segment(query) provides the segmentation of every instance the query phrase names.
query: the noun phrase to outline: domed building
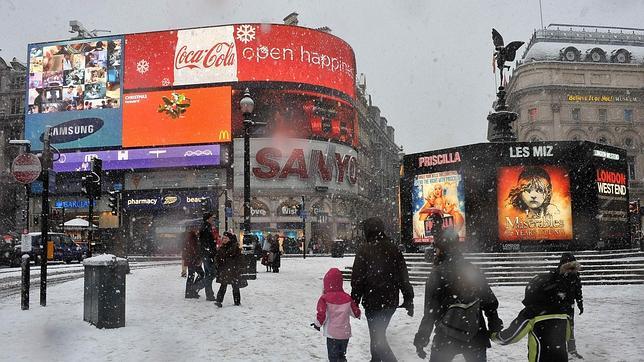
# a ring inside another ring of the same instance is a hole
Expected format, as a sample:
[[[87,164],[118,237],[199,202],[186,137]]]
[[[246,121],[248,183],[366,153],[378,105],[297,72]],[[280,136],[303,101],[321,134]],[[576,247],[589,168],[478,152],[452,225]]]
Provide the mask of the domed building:
[[[629,194],[630,201],[644,198],[644,29],[560,24],[551,24],[547,28],[535,30],[522,57],[518,62],[507,87],[509,107],[520,115],[514,126],[519,141],[587,140],[610,145],[626,149],[630,184]]]

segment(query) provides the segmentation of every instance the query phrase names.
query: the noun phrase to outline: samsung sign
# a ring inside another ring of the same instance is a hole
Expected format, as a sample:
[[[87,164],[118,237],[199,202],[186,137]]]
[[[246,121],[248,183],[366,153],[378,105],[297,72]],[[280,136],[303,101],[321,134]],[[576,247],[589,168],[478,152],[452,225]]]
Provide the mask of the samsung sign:
[[[42,150],[43,146],[44,132],[46,126],[51,126],[50,135],[51,144],[60,150],[67,149],[101,148],[108,147],[120,147],[122,143],[122,134],[121,109],[95,109],[79,111],[27,114],[25,121],[25,138],[31,141],[31,150]]]
[[[100,158],[103,162],[103,170],[138,169],[164,168],[198,166],[221,166],[221,145],[197,145],[191,146],[112,150],[105,151],[83,152],[61,153],[59,159],[54,162],[54,171],[59,172],[72,172],[89,170],[92,158]]]

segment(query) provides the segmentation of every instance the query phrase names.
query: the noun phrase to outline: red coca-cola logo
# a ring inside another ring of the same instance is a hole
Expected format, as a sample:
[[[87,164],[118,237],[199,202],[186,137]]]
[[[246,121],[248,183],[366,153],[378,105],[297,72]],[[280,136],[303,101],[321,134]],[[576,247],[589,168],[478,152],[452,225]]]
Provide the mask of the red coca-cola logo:
[[[235,63],[235,46],[234,42],[222,42],[214,44],[210,49],[187,50],[189,49],[186,45],[182,46],[177,53],[175,59],[175,69],[190,68],[188,69],[201,68],[222,67],[234,65]]]

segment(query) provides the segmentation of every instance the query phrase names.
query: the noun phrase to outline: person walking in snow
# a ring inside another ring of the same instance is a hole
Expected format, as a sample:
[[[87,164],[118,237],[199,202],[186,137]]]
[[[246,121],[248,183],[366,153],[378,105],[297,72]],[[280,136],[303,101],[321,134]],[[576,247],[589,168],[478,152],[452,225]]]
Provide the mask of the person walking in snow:
[[[239,306],[241,301],[240,288],[245,288],[248,284],[245,278],[243,278],[241,271],[242,255],[238,240],[235,235],[229,232],[224,232],[222,239],[222,245],[217,251],[215,260],[218,272],[216,281],[221,284],[216,297],[215,305],[221,308],[228,285],[232,285],[234,306]]]
[[[569,316],[570,328],[570,338],[567,343],[568,353],[575,358],[583,359],[583,357],[577,352],[574,334],[574,304],[576,303],[579,310],[579,315],[582,315],[584,311],[582,287],[581,279],[578,271],[581,267],[572,253],[566,252],[562,254],[557,270],[568,270],[569,272],[563,274],[563,278],[566,290],[565,294],[566,312]]]
[[[358,250],[355,257],[351,277],[351,296],[358,305],[361,301],[364,307],[370,335],[370,350],[373,361],[397,361],[389,345],[386,336],[386,330],[397,307],[406,308],[409,316],[413,316],[414,307],[413,302],[414,292],[409,280],[407,268],[405,260],[395,244],[385,235],[383,222],[380,218],[372,217],[363,221],[363,230],[366,241]],[[403,295],[403,304],[399,306],[399,294],[401,290]]]
[[[414,339],[414,343],[418,356],[423,359],[427,357],[424,349],[428,344],[433,330],[435,331],[430,354],[430,361],[452,361],[456,355],[462,354],[466,361],[487,361],[486,349],[490,347],[489,331],[501,331],[503,324],[497,313],[498,301],[480,270],[464,259],[458,248],[458,235],[440,232],[434,235],[434,267],[426,282],[425,293],[424,315]],[[438,225],[442,225],[442,219],[439,215]],[[484,317],[484,312],[487,319],[487,328]]]
[[[350,317],[360,318],[361,312],[358,306],[352,298],[343,289],[343,282],[341,270],[332,267],[323,278],[323,294],[319,299],[317,305],[317,312],[315,322],[311,324],[318,332],[322,326],[323,336],[327,337],[327,350],[329,361],[334,362],[346,361],[346,352],[351,332]]]
[[[185,263],[188,269],[188,275],[186,281],[185,294],[185,298],[199,298],[198,291],[199,289],[203,288],[203,284],[204,272],[201,266],[202,260],[200,246],[199,248],[197,234],[198,226],[195,225],[188,226],[184,236],[184,250],[183,254],[185,259]],[[197,276],[195,280],[195,272]]]
[[[528,347],[528,360],[542,362],[563,362],[568,361],[567,343],[570,337],[570,317],[568,313],[571,307],[570,298],[575,298],[576,291],[571,288],[571,276],[579,270],[579,263],[572,259],[565,253],[562,257],[558,268],[548,273],[535,276],[527,285],[523,302],[525,307],[512,322],[509,327],[491,336],[492,341],[504,345],[515,343],[521,340],[525,335],[529,334]],[[583,303],[579,310],[583,312]]]
[[[214,293],[212,287],[212,283],[215,276],[215,270],[214,259],[216,252],[216,243],[213,231],[214,214],[207,212],[203,214],[203,221],[199,231],[199,241],[203,260],[203,264],[205,273],[204,284],[206,295],[206,300],[211,301],[215,301]]]
[[[274,235],[270,243],[270,250],[271,258],[270,256],[271,262],[272,272],[279,273],[279,269],[281,266],[281,255],[280,244],[278,235]]]

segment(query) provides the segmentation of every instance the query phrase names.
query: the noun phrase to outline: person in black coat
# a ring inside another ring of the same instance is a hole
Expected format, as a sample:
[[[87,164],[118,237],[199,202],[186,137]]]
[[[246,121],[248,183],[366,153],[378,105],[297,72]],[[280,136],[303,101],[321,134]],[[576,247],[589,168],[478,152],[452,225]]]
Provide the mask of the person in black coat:
[[[435,249],[434,267],[426,283],[425,290],[424,316],[414,339],[414,343],[419,357],[424,359],[426,355],[424,349],[428,344],[435,325],[436,327],[431,349],[430,361],[451,361],[457,354],[462,354],[466,361],[486,361],[486,349],[490,347],[489,331],[501,331],[503,324],[497,313],[498,301],[481,271],[463,258],[458,248],[458,236],[441,232],[435,239],[434,245]],[[483,315],[487,316],[487,326]]]
[[[579,269],[579,264],[570,253],[564,253],[558,267],[548,273],[535,276],[528,284],[525,291],[525,297],[522,302],[525,307],[512,322],[508,328],[492,335],[492,340],[503,345],[515,343],[521,340],[527,333],[529,337],[528,348],[529,361],[552,362],[563,362],[568,361],[567,345],[571,334],[571,320],[572,306],[578,295],[578,306],[583,313],[583,302],[581,298],[581,283],[577,289],[576,275]],[[575,357],[581,357],[575,352]]]
[[[201,266],[202,259],[200,248],[198,244],[197,230],[197,226],[189,226],[184,234],[184,241],[183,254],[186,265],[188,269],[188,276],[186,280],[185,298],[199,298],[198,292],[203,286],[204,271]],[[197,274],[197,278],[195,280],[195,273]]]
[[[279,269],[281,266],[281,255],[279,239],[279,235],[272,235],[272,238],[268,240],[270,240],[270,251],[272,260],[271,265],[273,273],[279,273]]]
[[[407,266],[402,254],[397,247],[385,234],[383,221],[375,216],[363,221],[363,229],[366,242],[359,249],[356,254],[352,270],[351,283],[351,295],[355,302],[364,306],[370,335],[370,349],[373,361],[395,361],[396,359],[387,341],[386,332],[390,320],[399,304],[399,292],[402,291],[404,303],[399,307],[406,308],[409,316],[413,316],[413,289],[409,281]]]
[[[568,353],[578,358],[584,358],[577,353],[574,332],[574,304],[576,303],[579,310],[579,315],[583,314],[584,310],[582,288],[581,278],[578,272],[580,266],[573,254],[565,251],[562,255],[556,271],[564,270],[563,274],[559,273],[563,277],[565,288],[565,296],[564,300],[566,304],[565,310],[569,317],[571,334],[567,344],[568,349]]]
[[[212,213],[207,212],[203,214],[203,220],[199,232],[199,240],[205,274],[204,283],[206,298],[209,301],[214,301],[215,299],[212,287],[212,283],[215,276],[215,268],[214,259],[216,252],[216,244],[213,231],[213,227],[214,217]]]
[[[216,254],[216,262],[218,273],[216,281],[221,284],[217,294],[215,305],[221,307],[228,285],[232,285],[234,305],[239,306],[241,297],[240,292],[240,288],[247,286],[247,281],[243,277],[241,271],[242,256],[239,244],[235,235],[229,232],[224,232],[222,239],[222,243]]]

